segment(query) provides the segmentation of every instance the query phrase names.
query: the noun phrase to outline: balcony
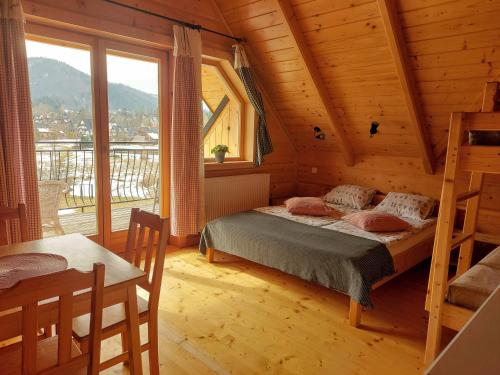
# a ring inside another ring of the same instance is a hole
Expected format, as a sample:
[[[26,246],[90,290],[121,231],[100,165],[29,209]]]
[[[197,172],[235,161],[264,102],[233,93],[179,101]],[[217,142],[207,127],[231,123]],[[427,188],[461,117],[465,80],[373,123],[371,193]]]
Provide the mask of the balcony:
[[[62,141],[36,141],[36,156],[38,177],[39,181],[58,181],[62,183],[49,184],[51,189],[62,189],[56,202],[58,219],[64,233],[70,233],[77,232],[89,235],[96,233],[96,195],[97,189],[95,177],[95,168],[94,151],[92,142],[67,140]],[[159,161],[158,142],[110,142],[110,173],[112,230],[127,229],[131,207],[137,207],[155,212],[159,211]],[[50,209],[49,202],[57,192],[40,188],[40,196],[42,204],[42,221],[47,221],[47,214]],[[54,225],[44,225],[44,236],[53,235],[57,230]],[[44,210],[43,205],[49,208]]]

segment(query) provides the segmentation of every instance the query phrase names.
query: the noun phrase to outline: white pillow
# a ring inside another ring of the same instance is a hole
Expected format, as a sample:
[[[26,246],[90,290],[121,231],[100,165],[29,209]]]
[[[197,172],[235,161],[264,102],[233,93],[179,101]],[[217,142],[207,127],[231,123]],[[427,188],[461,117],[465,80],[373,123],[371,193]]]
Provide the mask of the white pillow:
[[[376,193],[376,190],[370,188],[354,185],[339,185],[333,189],[323,197],[324,200],[330,203],[343,205],[358,209],[361,209],[365,207],[370,204],[373,198]]]
[[[423,220],[429,217],[433,211],[436,201],[432,198],[420,195],[393,192],[389,192],[382,202],[379,203],[374,209],[378,211],[381,211],[404,217]]]

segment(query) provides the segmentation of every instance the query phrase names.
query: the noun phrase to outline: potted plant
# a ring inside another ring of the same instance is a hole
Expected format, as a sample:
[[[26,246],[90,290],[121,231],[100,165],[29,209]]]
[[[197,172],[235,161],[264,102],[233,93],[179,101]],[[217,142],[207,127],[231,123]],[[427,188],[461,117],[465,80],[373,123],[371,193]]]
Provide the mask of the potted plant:
[[[215,161],[218,163],[223,163],[225,158],[225,154],[228,152],[229,152],[228,146],[224,145],[216,145],[216,146],[212,148],[211,153],[214,154],[215,158]]]

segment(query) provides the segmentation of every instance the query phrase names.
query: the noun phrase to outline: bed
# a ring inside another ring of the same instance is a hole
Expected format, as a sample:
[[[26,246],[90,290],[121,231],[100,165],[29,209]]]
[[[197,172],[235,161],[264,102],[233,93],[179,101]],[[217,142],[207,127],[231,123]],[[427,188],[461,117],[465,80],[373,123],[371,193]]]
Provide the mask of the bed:
[[[372,306],[370,295],[371,291],[425,259],[431,256],[436,221],[434,217],[424,220],[404,219],[411,224],[411,229],[401,232],[377,233],[363,231],[339,218],[344,215],[360,210],[340,205],[328,204],[337,214],[323,217],[290,214],[284,206],[269,206],[218,218],[207,223],[200,239],[200,250],[207,258],[209,262],[213,262],[215,250],[238,256],[344,293],[350,296],[349,322],[352,326],[359,327],[362,308]]]

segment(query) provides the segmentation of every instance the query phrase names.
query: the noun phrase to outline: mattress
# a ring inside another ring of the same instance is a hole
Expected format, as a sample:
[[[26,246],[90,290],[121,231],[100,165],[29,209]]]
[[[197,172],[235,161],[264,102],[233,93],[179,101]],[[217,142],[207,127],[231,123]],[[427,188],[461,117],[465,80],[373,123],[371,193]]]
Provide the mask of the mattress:
[[[331,216],[323,216],[319,217],[304,215],[294,215],[288,212],[285,206],[272,206],[256,208],[255,211],[277,216],[293,221],[313,226],[318,226],[323,228],[364,238],[380,242],[386,245],[393,257],[407,249],[433,236],[435,232],[437,218],[433,217],[425,220],[419,220],[408,218],[401,218],[408,222],[411,226],[408,230],[396,232],[368,232],[342,220],[341,217],[351,213],[360,212],[361,210],[334,204],[327,204],[338,213]]]
[[[483,303],[500,284],[500,245],[477,264],[468,270],[463,274],[454,280],[450,285],[448,291],[447,299],[450,303],[473,310],[477,310]]]

